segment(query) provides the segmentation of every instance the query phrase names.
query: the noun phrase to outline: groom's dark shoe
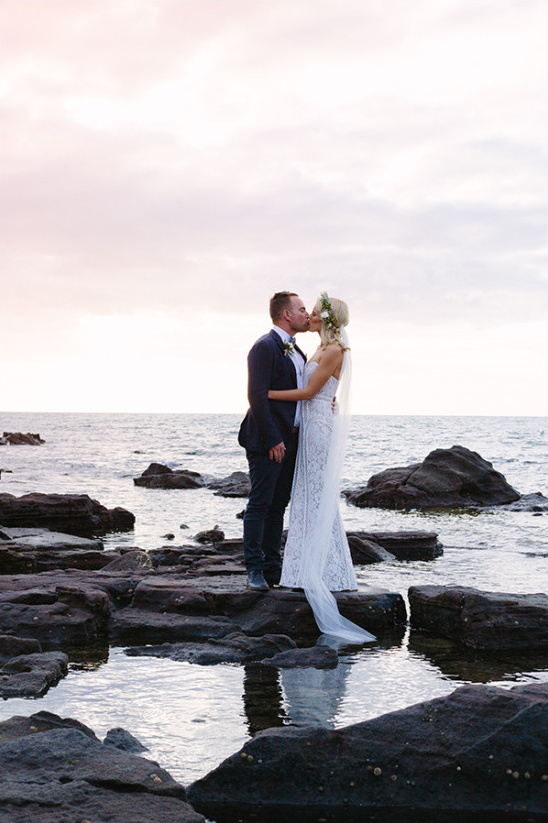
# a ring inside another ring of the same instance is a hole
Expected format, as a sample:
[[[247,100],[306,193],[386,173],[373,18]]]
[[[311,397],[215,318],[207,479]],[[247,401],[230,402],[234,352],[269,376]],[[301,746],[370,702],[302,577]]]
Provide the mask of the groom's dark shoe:
[[[250,570],[248,573],[248,588],[260,591],[269,591],[269,586],[265,579],[262,570]]]
[[[279,573],[276,575],[270,575],[266,573],[265,572],[264,577],[269,587],[271,588],[279,585],[281,576]]]

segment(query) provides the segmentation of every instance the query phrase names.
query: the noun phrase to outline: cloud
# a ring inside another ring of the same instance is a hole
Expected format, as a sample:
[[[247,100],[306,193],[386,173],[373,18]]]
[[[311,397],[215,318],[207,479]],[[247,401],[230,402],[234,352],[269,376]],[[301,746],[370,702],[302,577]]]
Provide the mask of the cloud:
[[[82,345],[77,329],[89,322],[111,339],[109,316],[128,329],[145,309],[176,329],[179,316],[235,318],[265,316],[268,296],[279,288],[296,288],[309,302],[325,286],[349,300],[356,324],[379,324],[397,339],[410,318],[435,336],[441,323],[449,341],[459,339],[464,321],[469,337],[512,324],[538,324],[546,314],[545,152],[547,58],[543,33],[548,10],[543,0],[305,0],[203,0],[199,2],[151,0],[3,0],[3,297],[7,350],[16,347],[21,323],[57,340],[53,358],[64,348],[55,330],[63,327],[70,347]]]

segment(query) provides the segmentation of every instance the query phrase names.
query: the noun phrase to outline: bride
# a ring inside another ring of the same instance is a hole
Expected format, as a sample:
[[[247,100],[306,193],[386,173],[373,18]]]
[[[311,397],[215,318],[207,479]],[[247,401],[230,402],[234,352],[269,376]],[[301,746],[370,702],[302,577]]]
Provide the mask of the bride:
[[[285,546],[280,586],[303,588],[313,610],[317,624],[322,632],[350,642],[361,643],[376,640],[374,636],[340,615],[333,591],[357,590],[357,585],[346,535],[338,507],[340,479],[349,422],[350,354],[344,327],[348,324],[348,306],[341,300],[330,298],[323,292],[310,317],[309,331],[319,333],[320,345],[305,367],[306,388],[286,390],[269,390],[268,395],[272,400],[302,401],[300,436],[292,491],[288,534]],[[332,397],[338,392],[338,414],[332,414]]]

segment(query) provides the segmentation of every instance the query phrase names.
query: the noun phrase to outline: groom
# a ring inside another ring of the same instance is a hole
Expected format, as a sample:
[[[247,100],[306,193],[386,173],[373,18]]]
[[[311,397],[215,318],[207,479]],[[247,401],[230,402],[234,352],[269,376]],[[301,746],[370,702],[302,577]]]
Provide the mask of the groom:
[[[299,403],[268,400],[268,389],[294,389],[303,387],[305,356],[295,344],[294,334],[308,330],[309,316],[302,300],[297,294],[285,291],[274,294],[270,302],[270,314],[273,324],[271,331],[255,342],[248,355],[248,396],[250,407],[240,427],[238,442],[246,449],[251,485],[249,500],[244,516],[243,545],[249,587],[256,590],[265,590],[279,583],[281,571],[281,547],[284,513],[290,498],[297,448],[300,417]]]

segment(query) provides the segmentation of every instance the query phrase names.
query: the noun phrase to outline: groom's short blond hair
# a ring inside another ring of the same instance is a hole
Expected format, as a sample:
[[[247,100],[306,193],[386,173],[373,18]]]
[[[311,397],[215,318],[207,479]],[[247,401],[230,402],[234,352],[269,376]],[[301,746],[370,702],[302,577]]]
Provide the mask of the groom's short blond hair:
[[[295,293],[287,291],[282,291],[274,294],[270,301],[270,306],[269,308],[271,320],[275,323],[282,317],[284,311],[291,307],[291,298],[298,295]]]

